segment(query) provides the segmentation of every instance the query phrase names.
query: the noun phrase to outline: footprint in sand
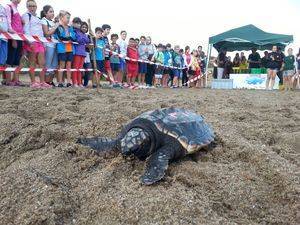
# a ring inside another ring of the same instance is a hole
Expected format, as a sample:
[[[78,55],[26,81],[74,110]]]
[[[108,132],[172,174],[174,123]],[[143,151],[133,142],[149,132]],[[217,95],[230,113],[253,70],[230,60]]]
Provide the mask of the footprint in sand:
[[[10,96],[7,94],[0,94],[0,100],[5,100],[9,98]]]

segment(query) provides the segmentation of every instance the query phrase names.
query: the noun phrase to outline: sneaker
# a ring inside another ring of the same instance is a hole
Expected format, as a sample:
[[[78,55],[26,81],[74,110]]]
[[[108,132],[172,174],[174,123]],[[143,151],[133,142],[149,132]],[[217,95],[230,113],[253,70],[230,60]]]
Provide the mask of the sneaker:
[[[53,85],[50,85],[44,82],[45,83],[41,83],[40,86],[42,88],[48,89],[53,87],[51,86]]]
[[[73,86],[72,85],[71,83],[67,83],[66,87],[68,88]]]
[[[64,84],[60,83],[59,83],[57,87],[62,88],[64,88]]]
[[[36,89],[41,88],[41,84],[37,82],[33,82],[32,84],[31,82],[30,88],[38,88]]]
[[[78,85],[79,88],[83,88],[85,87],[81,84],[82,85]]]
[[[122,86],[124,86],[124,88],[129,88],[130,86],[126,83]]]
[[[24,87],[25,85],[23,83],[19,81],[15,81],[14,84],[15,82],[15,86]]]
[[[9,86],[13,86],[11,87],[17,86],[15,82],[13,81],[9,82],[5,85]]]
[[[77,88],[80,87],[76,84],[73,85],[74,88]],[[67,87],[70,87],[68,85],[67,83]]]
[[[53,82],[46,82],[47,84],[53,86],[51,87],[56,87],[55,83]]]
[[[97,85],[92,85],[92,88],[95,89],[97,88]]]

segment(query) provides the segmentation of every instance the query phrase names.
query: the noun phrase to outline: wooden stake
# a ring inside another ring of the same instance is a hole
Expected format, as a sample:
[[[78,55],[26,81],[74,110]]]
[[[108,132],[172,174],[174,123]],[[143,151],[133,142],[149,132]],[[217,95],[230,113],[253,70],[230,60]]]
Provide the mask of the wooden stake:
[[[91,21],[92,20],[88,19],[89,33],[92,38],[93,43],[95,38],[95,44],[94,42],[92,46],[93,50],[93,55],[92,53],[93,60],[94,74],[95,80],[96,78],[97,92],[99,92],[100,81],[100,77],[98,77],[97,67],[96,58],[95,49],[96,51],[96,37],[93,31],[92,30]]]

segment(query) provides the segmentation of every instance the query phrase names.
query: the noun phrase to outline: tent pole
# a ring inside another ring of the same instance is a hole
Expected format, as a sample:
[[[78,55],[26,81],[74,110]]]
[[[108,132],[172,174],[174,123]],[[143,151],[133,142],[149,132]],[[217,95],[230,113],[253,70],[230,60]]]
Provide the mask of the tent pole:
[[[212,45],[210,44],[208,44],[207,55],[206,65],[205,76],[205,87],[207,87],[208,70],[209,63],[210,61],[211,53]]]

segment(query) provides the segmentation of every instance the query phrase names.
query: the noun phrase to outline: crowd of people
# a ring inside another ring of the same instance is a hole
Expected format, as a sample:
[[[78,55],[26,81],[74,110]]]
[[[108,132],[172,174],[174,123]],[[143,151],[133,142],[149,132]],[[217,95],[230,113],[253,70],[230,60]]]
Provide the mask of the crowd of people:
[[[236,71],[239,73],[251,73],[252,70],[258,69],[262,69],[261,71],[267,71],[266,90],[273,90],[275,81],[277,75],[279,79],[279,85],[281,89],[290,90],[297,88],[300,88],[300,49],[296,56],[293,55],[293,49],[289,48],[286,56],[281,47],[273,46],[272,52],[264,51],[264,55],[265,56],[261,57],[256,48],[253,48],[251,53],[247,59],[244,52],[238,53],[237,52],[233,60],[227,54],[226,50],[221,50],[216,60],[215,64],[217,69],[215,74],[215,78],[220,79],[229,79],[230,74]]]
[[[138,86],[143,88],[152,87],[170,87],[175,88],[189,85],[199,87],[204,86],[204,78],[190,83],[189,80],[205,72],[206,58],[201,46],[191,51],[189,45],[182,49],[178,44],[172,48],[171,44],[153,44],[150,37],[130,38],[127,42],[127,32],[123,30],[118,34],[114,33],[110,35],[111,25],[104,24],[92,30],[89,21],[85,22],[80,17],[74,17],[71,22],[71,14],[67,11],[61,10],[56,17],[53,7],[45,5],[39,17],[37,10],[37,2],[33,0],[26,0],[27,12],[21,15],[17,9],[22,0],[11,0],[11,4],[4,6],[0,5],[0,31],[56,39],[59,43],[51,42],[47,43],[0,39],[0,67],[19,67],[21,58],[25,56],[28,60],[30,68],[45,68],[53,71],[41,70],[38,80],[33,69],[29,71],[32,88],[73,87],[81,88],[91,86],[95,88],[99,83],[99,77],[103,74],[107,75],[111,81],[126,88],[130,88]],[[2,85],[15,86],[21,86],[18,70],[14,72],[3,72]],[[71,73],[70,69],[92,69],[84,73],[79,70]],[[145,60],[139,63],[135,60]]]

